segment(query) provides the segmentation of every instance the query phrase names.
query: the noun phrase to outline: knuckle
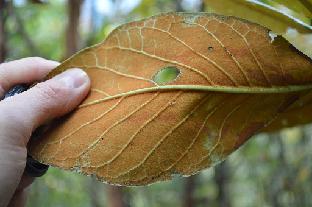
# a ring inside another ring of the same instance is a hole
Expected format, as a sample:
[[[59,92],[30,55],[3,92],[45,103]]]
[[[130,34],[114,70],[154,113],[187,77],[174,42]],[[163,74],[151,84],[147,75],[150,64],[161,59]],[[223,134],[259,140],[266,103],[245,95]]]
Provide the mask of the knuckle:
[[[61,113],[67,109],[67,106],[70,101],[70,91],[66,88],[62,87],[62,86],[52,82],[52,83],[47,82],[45,83],[40,83],[36,86],[38,91],[37,95],[38,101],[38,111],[39,111],[43,114],[56,114]]]

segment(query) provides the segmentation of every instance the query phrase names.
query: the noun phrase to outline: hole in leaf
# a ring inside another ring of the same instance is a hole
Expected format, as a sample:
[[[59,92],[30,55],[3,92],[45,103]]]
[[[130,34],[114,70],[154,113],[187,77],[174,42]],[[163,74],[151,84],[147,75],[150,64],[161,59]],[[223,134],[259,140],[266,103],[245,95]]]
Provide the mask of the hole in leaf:
[[[277,34],[276,34],[271,31],[269,31],[269,36],[271,40],[270,42],[272,43],[275,39],[277,36]]]
[[[209,46],[208,49],[208,51],[213,51],[213,47],[211,46]]]
[[[154,75],[153,80],[153,81],[159,85],[162,85],[167,84],[173,81],[179,76],[180,72],[180,70],[174,66],[168,66],[164,68],[163,68]]]

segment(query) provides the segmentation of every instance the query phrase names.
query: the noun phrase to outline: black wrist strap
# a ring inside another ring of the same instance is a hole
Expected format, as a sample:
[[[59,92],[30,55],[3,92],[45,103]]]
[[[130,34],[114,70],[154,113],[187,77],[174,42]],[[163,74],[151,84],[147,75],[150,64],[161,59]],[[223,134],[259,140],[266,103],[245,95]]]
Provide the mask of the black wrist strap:
[[[46,173],[49,167],[50,166],[41,163],[35,160],[28,154],[27,153],[27,158],[25,170],[24,172],[29,176],[34,177],[40,177]],[[21,85],[17,85],[15,86],[7,92],[1,100],[2,100],[15,95],[23,92],[27,90],[29,86],[22,84]],[[36,132],[32,133],[35,134]]]

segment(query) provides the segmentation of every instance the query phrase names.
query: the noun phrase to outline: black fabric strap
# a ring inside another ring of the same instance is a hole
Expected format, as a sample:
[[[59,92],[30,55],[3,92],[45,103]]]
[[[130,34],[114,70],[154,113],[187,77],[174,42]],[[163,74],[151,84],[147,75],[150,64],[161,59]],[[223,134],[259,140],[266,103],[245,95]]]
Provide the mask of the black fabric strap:
[[[28,154],[27,155],[27,159],[26,163],[25,172],[26,174],[32,177],[40,177],[46,173],[49,167],[50,166],[41,163],[35,160]],[[21,85],[17,85],[15,86],[7,92],[1,100],[2,100],[15,95],[23,92],[27,90],[29,86],[22,84]],[[36,130],[35,132],[32,134],[36,134]]]

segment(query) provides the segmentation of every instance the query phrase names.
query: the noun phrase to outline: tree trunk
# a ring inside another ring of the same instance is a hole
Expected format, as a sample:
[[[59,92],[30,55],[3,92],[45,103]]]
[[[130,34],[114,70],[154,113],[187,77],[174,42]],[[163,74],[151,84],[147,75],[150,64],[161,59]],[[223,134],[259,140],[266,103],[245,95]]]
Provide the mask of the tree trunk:
[[[7,15],[6,9],[7,5],[7,4],[6,0],[0,0],[0,63],[5,61],[7,53],[6,42],[6,36],[5,23]]]
[[[279,161],[277,166],[273,172],[271,176],[271,182],[267,184],[269,184],[267,194],[268,192],[268,196],[271,206],[276,207],[282,207],[283,205],[281,198],[283,195],[283,193],[288,191],[290,189],[284,187],[291,186],[291,180],[288,180],[288,177],[291,177],[291,173],[287,163],[287,161],[285,157],[285,149],[283,141],[280,134],[276,134],[270,135],[270,139],[273,145],[274,143],[276,148],[278,149],[278,153],[276,158]]]
[[[122,192],[123,187],[117,186],[113,186],[109,185],[108,184],[107,189],[108,207],[126,207],[126,205],[124,201],[123,194],[123,190]]]
[[[103,193],[102,188],[100,188],[102,184],[102,183],[99,184],[97,180],[94,179],[96,178],[93,178],[89,180],[88,183],[89,186],[87,186],[89,190],[89,192],[91,204],[92,207],[101,207],[105,205],[101,204],[100,197]]]
[[[177,12],[183,12],[184,10],[182,6],[182,0],[176,0],[175,2],[176,8],[175,8]]]
[[[67,58],[75,53],[78,49],[79,35],[79,31],[78,33],[80,14],[81,6],[83,2],[83,0],[68,0],[67,6],[68,12],[68,23],[66,35],[66,47],[65,58]]]
[[[229,189],[228,185],[230,180],[229,171],[229,167],[226,161],[223,162],[215,167],[215,175],[214,177],[216,185],[218,189],[217,202],[219,207],[228,207],[232,206],[230,200],[229,193]]]
[[[194,198],[195,194],[194,193],[196,186],[197,175],[193,175],[185,179],[184,192],[183,198],[184,198],[183,206],[186,207],[192,207],[196,206],[196,199]]]
[[[206,8],[205,0],[202,0],[199,8],[199,11],[203,12],[207,9]]]

